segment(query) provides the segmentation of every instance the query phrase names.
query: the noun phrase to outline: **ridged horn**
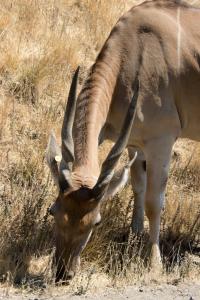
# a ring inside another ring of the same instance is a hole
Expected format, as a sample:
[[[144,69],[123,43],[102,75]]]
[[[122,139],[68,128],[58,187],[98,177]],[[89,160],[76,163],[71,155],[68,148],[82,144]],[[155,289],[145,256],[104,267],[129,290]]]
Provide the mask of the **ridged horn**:
[[[93,189],[93,193],[96,200],[101,200],[113,176],[116,165],[123,151],[127,145],[131,130],[135,116],[135,114],[139,90],[139,81],[137,78],[135,84],[134,89],[135,91],[128,109],[119,137],[117,141],[112,148],[104,162],[103,162],[100,175],[96,184]]]
[[[61,133],[62,143],[61,149],[62,153],[62,158],[64,161],[64,170],[65,168],[70,171],[72,170],[72,166],[74,159],[74,144],[72,134],[73,125],[74,121],[76,107],[76,103],[77,97],[76,98],[78,80],[79,69],[81,68],[78,67],[75,72],[72,81],[70,89],[67,103],[65,112],[64,117]]]

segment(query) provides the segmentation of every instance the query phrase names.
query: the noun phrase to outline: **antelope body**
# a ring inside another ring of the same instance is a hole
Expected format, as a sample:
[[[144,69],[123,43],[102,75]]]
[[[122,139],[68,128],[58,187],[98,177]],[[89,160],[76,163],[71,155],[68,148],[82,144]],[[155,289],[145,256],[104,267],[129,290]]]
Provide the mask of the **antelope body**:
[[[77,71],[74,77],[71,88],[62,129],[62,151],[57,145],[53,136],[51,137],[47,154],[47,159],[60,190],[59,195],[51,210],[55,218],[57,231],[56,259],[58,267],[57,272],[57,281],[65,274],[68,279],[75,274],[79,261],[80,254],[89,239],[94,225],[100,221],[100,206],[102,200],[112,196],[124,186],[129,168],[131,169],[131,179],[135,197],[134,204],[132,226],[135,233],[141,232],[143,228],[144,209],[149,220],[149,233],[152,246],[151,253],[151,262],[152,266],[160,264],[159,237],[160,215],[163,204],[172,148],[174,143],[179,136],[200,141],[200,10],[182,2],[173,0],[165,1],[149,1],[133,8],[122,17],[116,24],[92,67],[76,102],[76,95]],[[98,146],[104,139],[109,139],[116,143],[104,163],[100,173],[98,158]],[[131,162],[116,175],[113,171],[119,157],[126,146],[128,149]],[[138,154],[134,163],[136,150]],[[62,155],[62,160],[58,159]]]

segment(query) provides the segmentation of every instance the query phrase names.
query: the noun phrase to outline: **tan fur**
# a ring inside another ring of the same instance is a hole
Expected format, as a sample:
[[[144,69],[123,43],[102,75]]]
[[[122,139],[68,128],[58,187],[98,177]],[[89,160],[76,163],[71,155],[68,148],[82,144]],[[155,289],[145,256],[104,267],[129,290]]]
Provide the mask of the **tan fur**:
[[[173,0],[165,1],[149,1],[133,8],[128,12],[117,22],[90,71],[89,75],[78,97],[73,133],[75,152],[75,161],[73,167],[73,182],[76,187],[77,191],[61,197],[58,201],[70,203],[71,217],[75,224],[77,217],[81,224],[82,232],[89,232],[87,227],[92,228],[99,211],[99,206],[91,208],[89,200],[83,201],[84,195],[83,187],[92,188],[95,184],[99,174],[98,152],[99,136],[115,141],[118,135],[134,90],[134,81],[138,76],[140,84],[140,88],[136,119],[134,123],[128,145],[131,159],[137,149],[139,153],[136,163],[132,168],[132,180],[135,199],[132,227],[137,233],[143,229],[143,222],[144,206],[149,220],[150,230],[150,240],[152,244],[152,261],[155,266],[160,262],[159,243],[159,234],[160,214],[162,207],[167,179],[172,146],[178,137],[186,137],[200,141],[200,10],[182,2]],[[75,239],[79,238],[76,225],[70,235]],[[83,211],[84,216],[82,220],[79,216]],[[66,243],[63,248],[68,247]]]

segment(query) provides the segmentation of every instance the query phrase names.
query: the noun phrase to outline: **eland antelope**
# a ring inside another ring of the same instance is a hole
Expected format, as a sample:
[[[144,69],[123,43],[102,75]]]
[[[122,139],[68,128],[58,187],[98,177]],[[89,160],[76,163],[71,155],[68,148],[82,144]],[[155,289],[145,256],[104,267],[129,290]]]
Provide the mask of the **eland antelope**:
[[[151,245],[151,266],[159,265],[161,261],[159,246],[160,214],[163,206],[164,196],[173,144],[178,137],[200,140],[200,10],[181,1],[171,0],[158,0],[145,2],[133,8],[122,16],[112,30],[89,73],[87,78],[77,98],[76,96],[78,69],[73,77],[61,132],[62,142],[61,148],[56,144],[55,135],[51,135],[47,152],[47,160],[54,178],[59,188],[59,195],[50,210],[55,219],[56,227],[56,251],[55,255],[57,266],[56,281],[63,277],[69,279],[74,276],[80,261],[80,254],[90,238],[93,228],[101,220],[100,209],[102,201],[114,196],[125,184],[130,167],[132,185],[134,193],[134,203],[132,225],[133,231],[137,233],[143,231],[144,209],[149,221],[149,233]],[[110,153],[100,169],[98,161],[98,146],[104,139],[109,139],[115,143]],[[118,172],[114,172],[117,161],[126,146],[130,157],[130,163]]]

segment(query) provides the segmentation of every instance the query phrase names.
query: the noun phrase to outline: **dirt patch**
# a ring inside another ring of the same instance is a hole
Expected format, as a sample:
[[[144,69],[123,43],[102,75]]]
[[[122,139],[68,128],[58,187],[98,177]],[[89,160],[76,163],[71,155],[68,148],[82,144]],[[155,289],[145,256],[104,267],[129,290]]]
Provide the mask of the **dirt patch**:
[[[196,300],[200,299],[200,283],[183,283],[177,286],[165,284],[160,285],[140,286],[128,286],[122,289],[118,289],[106,288],[103,292],[91,294],[92,293],[88,293],[84,295],[70,294],[66,294],[65,290],[62,287],[59,291],[59,288],[55,288],[55,290],[51,290],[39,295],[33,293],[29,294],[23,293],[18,293],[15,291],[4,289],[0,290],[0,300],[8,299],[11,300],[21,300],[25,299],[34,300],[72,300],[82,300],[80,299],[95,300],[99,299],[104,300],[119,300],[126,299],[149,300],[154,300],[158,299],[167,300],[174,299],[179,300]]]

